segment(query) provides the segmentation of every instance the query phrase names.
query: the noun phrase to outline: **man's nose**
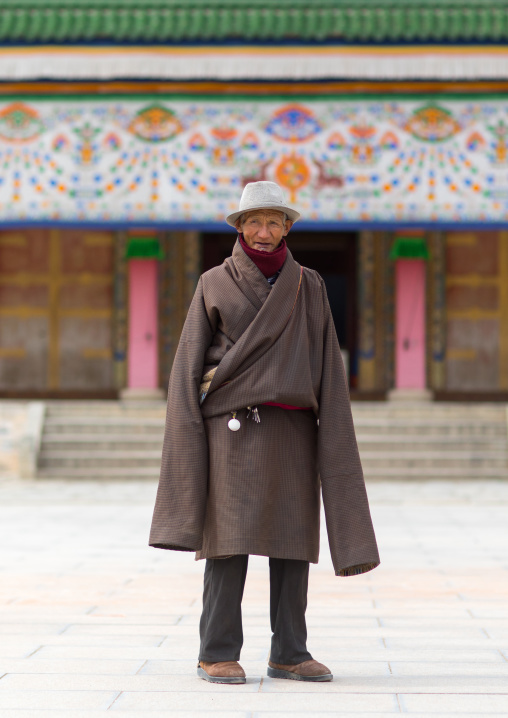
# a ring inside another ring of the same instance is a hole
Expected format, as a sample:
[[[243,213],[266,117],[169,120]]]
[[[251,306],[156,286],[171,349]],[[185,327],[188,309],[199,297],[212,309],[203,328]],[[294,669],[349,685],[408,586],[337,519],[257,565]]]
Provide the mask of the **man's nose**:
[[[270,235],[268,228],[268,225],[264,222],[259,229],[258,232],[258,236],[261,238],[269,237]]]

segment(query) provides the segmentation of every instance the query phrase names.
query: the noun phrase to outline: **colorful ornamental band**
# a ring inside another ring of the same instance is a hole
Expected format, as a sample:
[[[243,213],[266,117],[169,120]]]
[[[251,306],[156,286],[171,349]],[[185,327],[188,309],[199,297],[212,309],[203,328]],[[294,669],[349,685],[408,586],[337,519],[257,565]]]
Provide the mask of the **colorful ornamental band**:
[[[199,100],[61,99],[4,101],[0,103],[0,212],[3,221],[63,221],[219,223],[235,208],[239,192],[247,182],[269,179],[279,184],[307,221],[336,222],[401,221],[507,221],[508,215],[508,103],[505,99],[387,98],[332,99],[289,101],[267,99]]]

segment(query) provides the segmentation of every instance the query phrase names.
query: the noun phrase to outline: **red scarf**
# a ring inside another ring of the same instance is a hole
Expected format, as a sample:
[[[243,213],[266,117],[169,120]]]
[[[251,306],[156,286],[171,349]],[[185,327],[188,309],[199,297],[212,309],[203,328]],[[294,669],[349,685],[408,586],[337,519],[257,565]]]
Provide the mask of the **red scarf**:
[[[247,256],[251,259],[266,278],[272,277],[280,270],[286,260],[287,250],[287,245],[284,237],[279,246],[272,252],[258,250],[250,248],[245,241],[241,232],[238,236],[241,245]]]

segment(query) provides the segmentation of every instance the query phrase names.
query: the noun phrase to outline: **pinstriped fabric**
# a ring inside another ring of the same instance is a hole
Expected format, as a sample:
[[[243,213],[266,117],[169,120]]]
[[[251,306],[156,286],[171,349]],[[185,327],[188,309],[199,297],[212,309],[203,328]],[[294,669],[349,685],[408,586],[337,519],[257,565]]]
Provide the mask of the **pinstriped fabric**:
[[[235,553],[264,555],[279,558],[299,559],[317,563],[319,553],[319,526],[320,488],[317,467],[317,421],[312,411],[287,411],[282,408],[259,406],[260,424],[246,417],[248,411],[242,410],[236,414],[241,423],[240,431],[233,432],[226,429],[229,416],[217,416],[205,420],[210,452],[210,482],[202,549],[196,557],[228,556]]]
[[[340,352],[323,281],[314,270],[304,269],[299,290],[301,268],[289,253],[273,289],[237,243],[230,258],[201,277],[182,334],[168,388],[168,400],[160,479],[150,537],[150,546],[197,551],[197,557],[206,558],[246,553],[317,562],[319,547],[319,490],[321,486],[331,553],[336,575],[349,575],[373,569],[379,560],[350,408],[349,396]],[[296,406],[313,406],[314,412],[286,411],[277,407],[260,406],[260,425],[246,418],[245,407],[259,405],[267,401]],[[199,384],[204,370],[218,366],[204,403],[199,407]],[[226,427],[232,411],[237,411],[242,427],[235,434]]]

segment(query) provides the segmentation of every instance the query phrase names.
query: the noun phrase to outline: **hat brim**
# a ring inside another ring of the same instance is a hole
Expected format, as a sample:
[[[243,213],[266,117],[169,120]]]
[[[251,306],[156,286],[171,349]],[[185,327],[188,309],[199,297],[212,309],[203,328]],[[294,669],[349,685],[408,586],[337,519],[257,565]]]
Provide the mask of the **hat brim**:
[[[251,207],[233,213],[226,217],[226,221],[230,226],[235,227],[236,221],[245,213],[261,209],[266,210],[274,210],[286,214],[288,218],[294,223],[301,217],[300,213],[295,210],[288,207],[282,207],[279,205],[263,205],[256,207]]]

